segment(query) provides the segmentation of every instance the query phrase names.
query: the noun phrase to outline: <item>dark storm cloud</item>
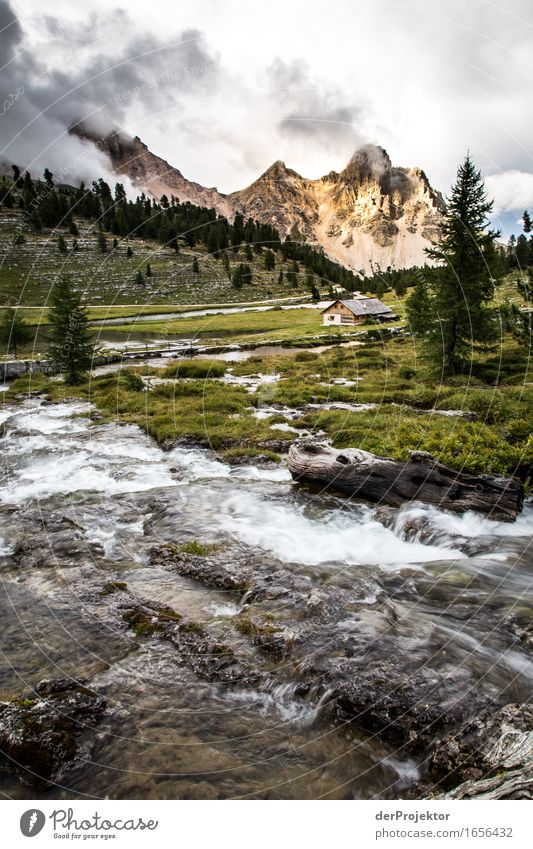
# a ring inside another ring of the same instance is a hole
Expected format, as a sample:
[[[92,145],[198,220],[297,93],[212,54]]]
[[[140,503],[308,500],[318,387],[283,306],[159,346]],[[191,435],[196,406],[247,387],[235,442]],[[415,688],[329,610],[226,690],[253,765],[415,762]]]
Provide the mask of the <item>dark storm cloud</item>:
[[[16,44],[22,40],[22,28],[14,12],[5,0],[0,0],[0,66],[4,66],[4,64],[12,58]]]
[[[131,39],[123,51],[112,59],[107,55],[102,54],[91,56],[90,63],[76,74],[55,71],[48,75],[47,98],[49,103],[59,102],[51,107],[51,112],[69,124],[95,113],[99,115],[99,121],[108,120],[110,127],[125,120],[127,105],[133,100],[142,101],[152,112],[163,108],[171,97],[174,104],[184,92],[190,94],[193,87],[204,85],[215,66],[214,59],[202,45],[202,34],[195,30],[190,30],[182,33],[169,43],[163,43],[151,35]]]
[[[329,86],[322,86],[312,79],[306,64],[300,61],[287,63],[278,58],[267,72],[267,80],[274,96],[281,108],[281,115],[278,126],[282,133],[289,136],[310,138],[314,142],[330,147],[340,145],[344,146],[347,141],[353,142],[354,146],[362,141],[357,125],[363,114],[364,108],[362,103],[347,102],[345,96],[336,88]]]
[[[151,35],[141,35],[131,26],[126,13],[118,11],[102,16],[90,15],[87,20],[72,26],[50,16],[43,19],[43,31],[58,42],[56,66],[49,69],[40,63],[25,46],[23,30],[8,2],[0,0],[0,20],[3,24],[0,41],[4,61],[12,59],[2,73],[2,100],[7,107],[0,118],[0,160],[39,170],[47,166],[58,172],[77,170],[75,178],[96,176],[107,166],[102,156],[86,143],[67,134],[69,127],[81,121],[102,134],[120,126],[132,105],[150,113],[178,103],[181,96],[189,96],[203,87],[212,88],[215,84],[215,58],[205,47],[202,34],[197,30],[186,30],[165,42]]]

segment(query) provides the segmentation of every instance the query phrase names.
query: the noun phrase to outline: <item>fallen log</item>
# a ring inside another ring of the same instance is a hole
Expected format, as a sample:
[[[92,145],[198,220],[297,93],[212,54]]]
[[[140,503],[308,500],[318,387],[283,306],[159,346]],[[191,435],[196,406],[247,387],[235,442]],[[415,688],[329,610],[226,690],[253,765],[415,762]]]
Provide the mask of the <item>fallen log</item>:
[[[509,704],[496,711],[490,709],[481,713],[456,733],[445,739],[438,741],[429,760],[429,773],[443,791],[436,795],[431,794],[431,798],[444,799],[533,799],[533,706],[528,704]]]
[[[476,475],[447,467],[425,452],[413,451],[406,462],[378,456],[362,450],[352,448],[337,450],[322,442],[298,440],[289,447],[288,466],[293,479],[302,482],[324,485],[328,488],[344,492],[366,501],[396,506],[415,500],[444,509],[460,512],[474,510],[488,515],[493,520],[513,521],[523,507],[524,491],[522,483],[518,480],[485,474]]]

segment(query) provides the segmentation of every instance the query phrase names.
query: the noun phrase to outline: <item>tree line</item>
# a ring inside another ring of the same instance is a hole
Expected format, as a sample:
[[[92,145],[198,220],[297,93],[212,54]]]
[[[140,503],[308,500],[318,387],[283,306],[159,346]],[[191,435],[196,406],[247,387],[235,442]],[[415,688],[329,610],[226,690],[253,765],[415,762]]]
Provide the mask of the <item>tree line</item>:
[[[202,244],[212,257],[223,260],[230,253],[246,252],[246,261],[251,262],[254,256],[265,254],[264,265],[267,270],[274,269],[276,252],[284,261],[298,263],[327,283],[339,285],[353,292],[358,279],[353,273],[328,258],[321,250],[301,242],[283,238],[275,227],[237,214],[232,222],[216,213],[215,209],[197,206],[188,202],[181,203],[176,197],[163,195],[158,202],[142,193],[133,200],[128,198],[123,184],[117,182],[113,188],[102,178],[93,182],[90,189],[82,182],[78,188],[55,184],[53,174],[46,168],[42,180],[34,181],[28,171],[22,174],[17,166],[13,166],[13,182],[0,189],[0,204],[5,208],[17,207],[23,211],[27,224],[34,229],[68,227],[72,236],[79,235],[75,217],[97,222],[101,234],[98,238],[101,251],[107,252],[106,234],[116,237],[132,239],[139,237],[156,241],[178,253],[183,244],[192,249],[197,245]],[[64,237],[60,236],[59,250],[65,253],[66,247]],[[246,279],[246,268],[238,279]]]

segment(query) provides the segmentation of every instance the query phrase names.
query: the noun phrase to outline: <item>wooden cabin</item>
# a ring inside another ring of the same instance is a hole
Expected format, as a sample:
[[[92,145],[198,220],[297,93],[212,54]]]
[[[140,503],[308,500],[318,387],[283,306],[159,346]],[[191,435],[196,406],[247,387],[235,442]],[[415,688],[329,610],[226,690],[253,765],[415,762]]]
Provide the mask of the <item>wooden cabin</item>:
[[[362,323],[365,319],[370,318],[381,321],[387,321],[394,320],[396,317],[392,310],[377,298],[357,296],[349,300],[337,300],[322,311],[323,321],[324,326],[352,325]]]

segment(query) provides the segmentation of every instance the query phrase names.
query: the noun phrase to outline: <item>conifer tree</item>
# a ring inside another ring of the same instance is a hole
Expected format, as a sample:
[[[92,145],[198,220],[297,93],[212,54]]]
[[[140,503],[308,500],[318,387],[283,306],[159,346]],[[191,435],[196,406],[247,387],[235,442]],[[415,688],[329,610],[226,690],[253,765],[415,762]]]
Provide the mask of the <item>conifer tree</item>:
[[[20,169],[17,165],[13,164],[12,167],[13,174],[13,178],[16,188],[22,189],[24,185],[24,180],[21,176]]]
[[[264,261],[264,265],[266,270],[270,271],[275,269],[275,256],[273,252],[269,249],[265,252]]]
[[[62,234],[58,238],[58,249],[60,253],[67,253],[67,244],[65,239]]]
[[[242,264],[239,264],[234,270],[232,274],[231,279],[232,286],[236,289],[241,289],[243,285],[242,272]]]
[[[251,266],[245,264],[241,264],[240,269],[241,267],[241,278],[244,285],[253,283],[253,272]]]
[[[428,284],[422,279],[418,279],[412,292],[406,302],[406,313],[409,330],[413,335],[421,337],[428,333],[432,326],[433,319],[431,299],[428,292]]]
[[[287,279],[291,286],[296,287],[298,283],[298,274],[299,270],[298,263],[294,260],[286,274]]]
[[[107,252],[107,239],[103,231],[99,230],[97,234],[97,246],[100,252],[104,254]]]
[[[488,305],[494,293],[493,267],[496,259],[495,240],[500,233],[486,228],[493,203],[487,199],[483,181],[471,158],[468,154],[464,162],[459,166],[456,182],[452,188],[444,218],[442,242],[436,247],[427,250],[428,256],[442,265],[442,271],[433,280],[430,333],[432,353],[438,350],[444,372],[452,373],[463,369],[474,345],[485,344],[494,338],[494,315]]]
[[[520,234],[517,239],[514,252],[515,264],[521,269],[527,268],[530,262],[530,252],[527,238],[524,234]]]
[[[0,204],[7,209],[11,209],[13,206],[13,197],[11,187],[5,187],[0,193]]]
[[[87,313],[81,304],[81,296],[73,289],[69,277],[61,277],[54,285],[51,295],[51,306],[48,316],[50,328],[48,355],[59,370],[65,373],[66,383],[78,383],[86,372],[91,366],[95,348],[89,337]]]

